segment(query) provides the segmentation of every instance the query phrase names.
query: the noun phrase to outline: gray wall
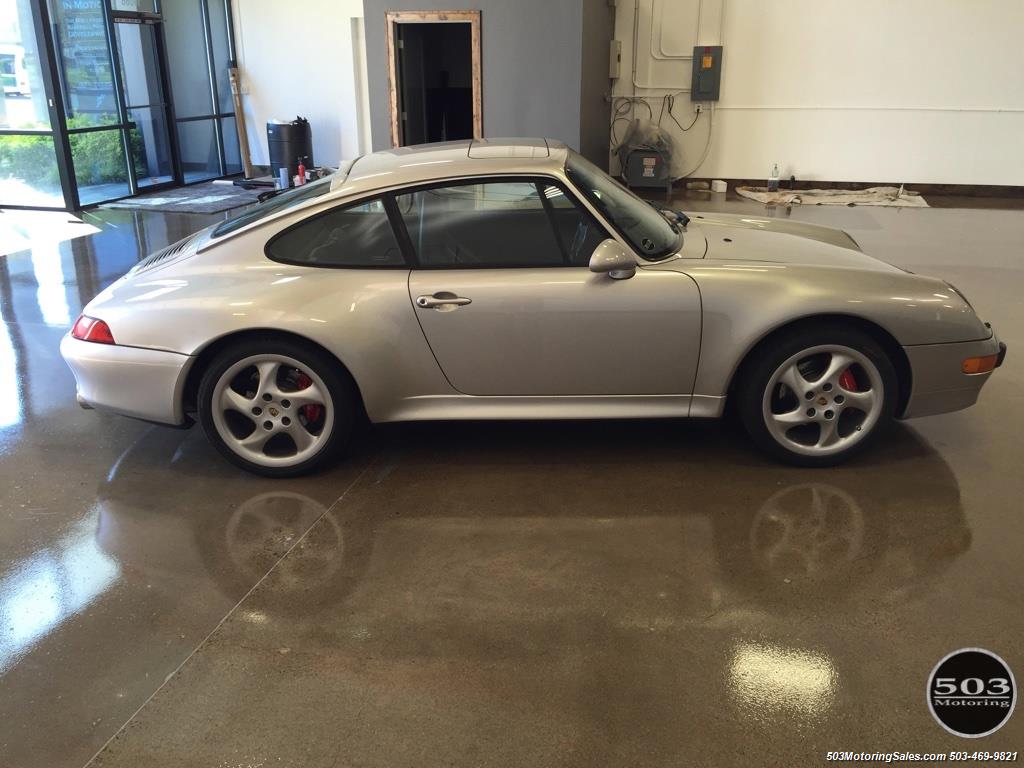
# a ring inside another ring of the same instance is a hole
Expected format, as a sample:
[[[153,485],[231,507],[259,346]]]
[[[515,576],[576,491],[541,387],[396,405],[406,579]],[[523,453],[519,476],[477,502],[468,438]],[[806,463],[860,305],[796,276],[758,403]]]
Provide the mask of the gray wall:
[[[367,63],[373,149],[378,150],[391,147],[385,26],[385,10],[481,10],[483,132],[488,137],[542,137],[559,139],[576,148],[580,146],[580,119],[583,0],[364,0]]]
[[[580,142],[579,151],[598,166],[607,170],[609,155],[611,106],[607,95],[611,92],[612,82],[608,76],[610,42],[614,36],[615,8],[609,5],[607,0],[583,0],[582,19],[582,75],[580,85]]]

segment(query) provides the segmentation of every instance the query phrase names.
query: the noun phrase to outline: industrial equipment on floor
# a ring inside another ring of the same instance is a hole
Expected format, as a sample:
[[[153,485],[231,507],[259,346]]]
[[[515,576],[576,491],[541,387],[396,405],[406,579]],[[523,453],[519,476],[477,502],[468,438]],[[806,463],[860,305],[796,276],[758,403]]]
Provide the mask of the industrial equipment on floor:
[[[616,149],[620,162],[622,178],[630,188],[645,187],[665,187],[667,193],[671,192],[672,177],[670,171],[672,163],[672,147],[670,138],[654,124],[634,119],[627,130],[624,139]]]

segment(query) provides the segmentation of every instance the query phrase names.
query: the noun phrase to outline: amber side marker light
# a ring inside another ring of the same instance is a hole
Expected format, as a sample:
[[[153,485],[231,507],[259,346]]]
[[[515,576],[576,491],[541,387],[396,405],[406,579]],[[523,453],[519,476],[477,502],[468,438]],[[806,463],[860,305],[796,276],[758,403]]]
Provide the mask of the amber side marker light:
[[[987,355],[989,356],[975,357],[965,359],[962,363],[962,372],[965,374],[981,374],[991,372],[996,366],[999,354]]]
[[[104,321],[83,315],[78,318],[72,329],[71,334],[74,338],[85,341],[114,345],[116,343],[109,327]]]

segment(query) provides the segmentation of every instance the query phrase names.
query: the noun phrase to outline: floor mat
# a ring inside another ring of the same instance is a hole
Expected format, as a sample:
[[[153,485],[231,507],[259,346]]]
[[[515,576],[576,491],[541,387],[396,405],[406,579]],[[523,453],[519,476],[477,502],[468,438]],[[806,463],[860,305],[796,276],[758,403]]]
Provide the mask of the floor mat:
[[[168,190],[109,203],[102,207],[117,209],[139,209],[155,211],[211,214],[230,210],[256,202],[259,194],[268,190],[262,188],[247,190],[234,185],[215,183],[206,183]]]
[[[904,207],[929,207],[928,203],[917,192],[907,191],[900,187],[883,186],[867,188],[862,190],[823,189],[767,191],[764,187],[740,187],[735,188],[738,195],[768,204],[783,205],[801,204],[810,205],[885,206]]]

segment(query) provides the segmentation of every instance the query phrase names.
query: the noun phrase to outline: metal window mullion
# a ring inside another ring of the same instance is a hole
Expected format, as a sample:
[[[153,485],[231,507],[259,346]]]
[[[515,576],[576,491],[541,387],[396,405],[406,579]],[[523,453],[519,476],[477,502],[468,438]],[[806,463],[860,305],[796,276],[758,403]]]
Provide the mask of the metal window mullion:
[[[200,4],[206,49],[210,90],[214,114],[220,113],[219,97],[217,91],[217,85],[212,36],[212,30],[210,22],[208,0],[200,0]],[[226,175],[226,163],[220,119],[215,118],[213,122],[219,165],[220,176]]]
[[[115,19],[123,19],[129,22],[142,24],[154,21],[159,21],[161,17],[160,13],[142,12],[137,12],[122,10],[112,10],[111,13]]]
[[[127,104],[126,107],[129,111],[136,109],[150,109],[160,107],[165,107],[167,106],[166,102],[154,102],[156,103],[144,104],[137,104],[135,105]]]
[[[164,22],[161,16],[161,22],[157,25],[156,34],[157,56],[159,63],[161,86],[166,104],[163,108],[164,119],[166,123],[171,150],[172,160],[172,167],[175,183],[184,185],[184,174],[178,128],[174,104],[174,95],[170,78],[170,64],[167,54],[167,48]],[[161,11],[161,4],[156,7]]]
[[[0,207],[4,211],[8,210],[41,211],[65,211],[70,210],[66,207],[62,207],[57,205],[52,206],[38,205],[27,205],[3,203]],[[0,260],[1,262],[5,260]]]
[[[220,119],[214,119],[214,128],[217,145],[220,176],[227,176],[225,152],[223,142],[223,137],[222,124]]]
[[[123,148],[129,185],[129,192],[131,196],[139,193],[138,185],[131,148],[129,123],[124,82],[121,77],[120,54],[118,49],[113,17],[109,2],[101,2],[105,23],[106,33],[112,69],[112,78],[117,106]]]
[[[181,123],[203,121],[218,118],[226,118],[233,117],[235,113],[220,113],[218,114],[213,114],[199,115],[177,118],[177,122]]]
[[[122,130],[130,126],[128,123],[111,123],[109,124],[103,124],[78,128],[68,129],[68,135],[74,135],[92,133],[115,130]]]
[[[40,56],[41,72],[50,109],[51,132],[65,205],[68,210],[79,210],[80,203],[69,137],[67,131],[63,73],[59,60],[57,28],[51,21],[46,0],[33,5],[35,12],[33,16],[36,49]]]
[[[234,26],[230,0],[222,0],[224,7],[226,23],[227,27],[226,31],[228,44],[228,58],[229,66],[237,65],[236,56],[236,49],[234,39]]]

